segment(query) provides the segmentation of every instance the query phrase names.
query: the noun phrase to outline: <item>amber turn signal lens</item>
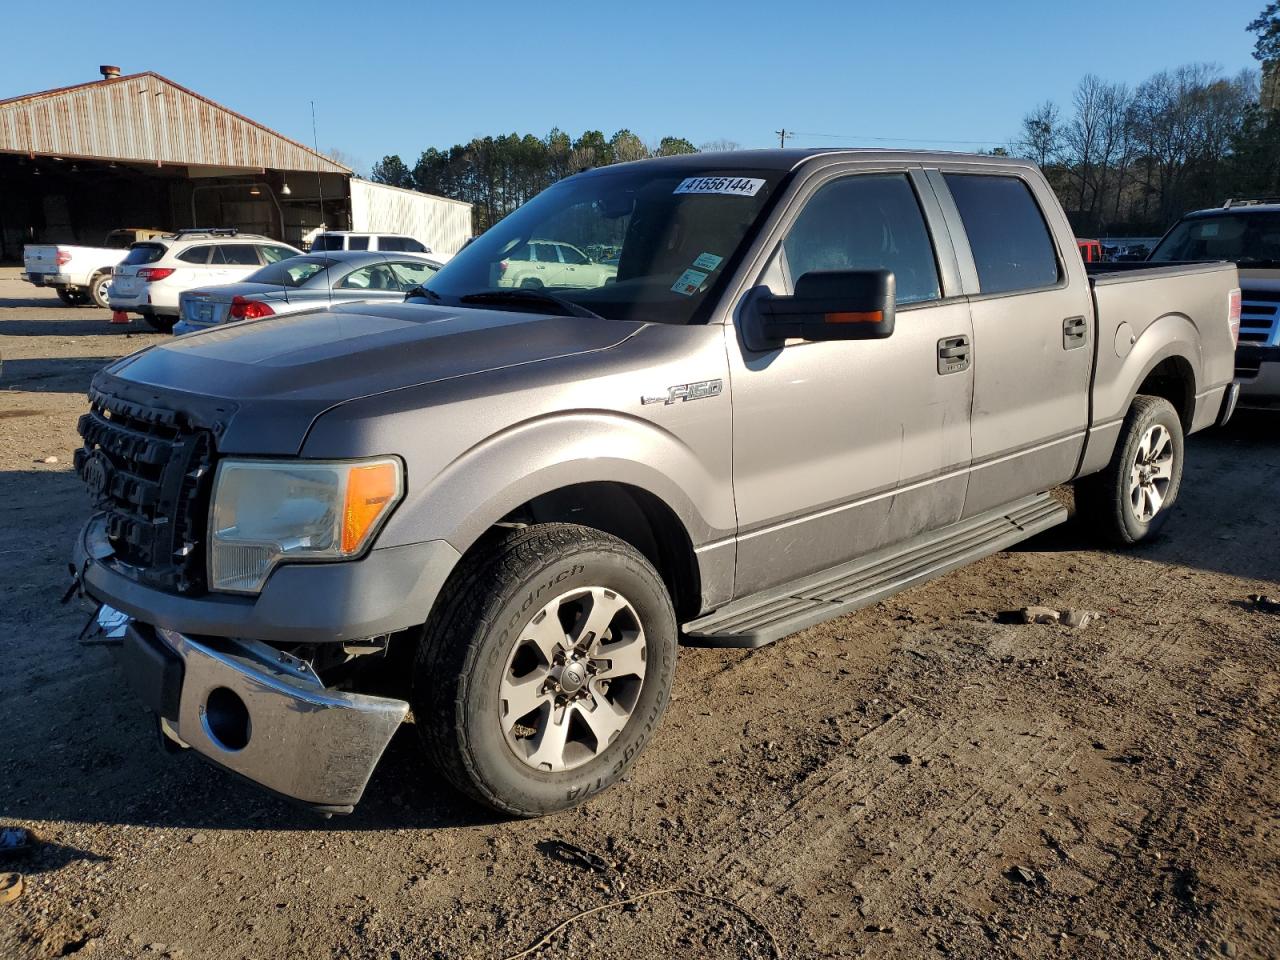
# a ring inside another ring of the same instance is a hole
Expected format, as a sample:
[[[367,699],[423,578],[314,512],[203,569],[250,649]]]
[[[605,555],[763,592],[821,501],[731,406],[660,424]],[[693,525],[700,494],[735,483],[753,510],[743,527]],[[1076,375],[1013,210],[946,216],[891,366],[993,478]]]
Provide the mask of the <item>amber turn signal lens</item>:
[[[342,550],[345,555],[356,552],[381,516],[399,497],[399,471],[396,464],[389,462],[382,462],[369,465],[352,467],[348,475],[342,525]]]
[[[868,312],[845,312],[829,313],[825,315],[827,323],[879,323],[883,321],[883,311],[870,311]]]

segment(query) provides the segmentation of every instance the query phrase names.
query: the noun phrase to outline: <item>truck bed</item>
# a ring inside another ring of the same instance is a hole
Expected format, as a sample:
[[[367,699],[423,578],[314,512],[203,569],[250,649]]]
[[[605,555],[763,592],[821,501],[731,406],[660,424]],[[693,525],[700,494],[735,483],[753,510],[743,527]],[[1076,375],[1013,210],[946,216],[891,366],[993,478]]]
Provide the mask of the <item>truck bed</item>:
[[[1118,425],[1129,405],[1133,388],[1160,362],[1171,346],[1181,344],[1184,354],[1197,359],[1193,367],[1195,409],[1195,420],[1186,424],[1189,432],[1211,424],[1216,399],[1233,379],[1235,346],[1228,321],[1230,293],[1239,286],[1236,268],[1233,263],[1124,263],[1085,264],[1096,308],[1095,367],[1091,427],[1105,429]]]

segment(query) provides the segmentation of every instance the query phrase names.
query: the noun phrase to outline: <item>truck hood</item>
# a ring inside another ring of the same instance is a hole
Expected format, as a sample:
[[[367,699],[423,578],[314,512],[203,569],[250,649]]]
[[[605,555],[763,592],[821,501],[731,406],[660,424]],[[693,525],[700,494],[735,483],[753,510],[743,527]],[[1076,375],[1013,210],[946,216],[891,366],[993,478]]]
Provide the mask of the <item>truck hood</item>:
[[[564,317],[509,311],[436,307],[413,304],[375,305],[360,303],[325,311],[236,323],[184,336],[116,361],[95,378],[94,388],[132,396],[143,402],[183,409],[186,394],[190,411],[215,411],[194,418],[198,423],[213,417],[220,451],[285,456],[298,451],[313,421],[334,405],[399,389],[612,348],[625,340],[643,324],[590,318]]]

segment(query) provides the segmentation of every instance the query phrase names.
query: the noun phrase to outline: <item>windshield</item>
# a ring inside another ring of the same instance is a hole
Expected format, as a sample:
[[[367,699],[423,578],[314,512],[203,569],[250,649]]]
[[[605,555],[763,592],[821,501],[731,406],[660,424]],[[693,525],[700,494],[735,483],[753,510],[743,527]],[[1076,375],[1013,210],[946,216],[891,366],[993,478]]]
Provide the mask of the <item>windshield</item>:
[[[293,257],[269,265],[247,276],[244,282],[250,282],[295,288],[300,287],[337,261],[321,257]]]
[[[1210,261],[1227,260],[1239,263],[1280,261],[1280,213],[1264,212],[1242,213],[1188,218],[1178,223],[1159,244],[1148,258],[1153,261]]]
[[[545,292],[607,318],[681,324],[702,320],[702,307],[714,304],[714,292],[732,269],[783,174],[778,171],[677,171],[662,165],[639,164],[626,169],[603,171],[573,178],[554,185],[488,230],[453,258],[425,286],[442,300],[457,303],[464,297],[508,291]],[[548,311],[548,301],[524,297],[485,298],[485,305]]]

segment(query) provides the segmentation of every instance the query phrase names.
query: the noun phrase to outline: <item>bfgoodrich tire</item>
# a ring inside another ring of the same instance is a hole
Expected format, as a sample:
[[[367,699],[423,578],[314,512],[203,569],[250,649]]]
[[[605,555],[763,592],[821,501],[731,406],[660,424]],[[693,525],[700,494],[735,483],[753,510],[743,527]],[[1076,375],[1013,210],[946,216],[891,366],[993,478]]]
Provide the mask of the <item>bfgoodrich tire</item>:
[[[1105,541],[1127,547],[1154,538],[1165,524],[1179,491],[1184,459],[1184,439],[1181,422],[1175,408],[1166,399],[1150,396],[1137,396],[1126,416],[1111,460],[1101,472],[1077,483],[1077,504],[1082,517]]]
[[[574,806],[620,779],[654,732],[669,700],[676,658],[677,626],[669,594],[658,574],[641,554],[623,541],[593,529],[567,524],[546,524],[497,533],[465,559],[451,577],[426,628],[416,656],[411,697],[416,725],[429,757],[456,787],[490,807],[516,816],[536,816]]]

